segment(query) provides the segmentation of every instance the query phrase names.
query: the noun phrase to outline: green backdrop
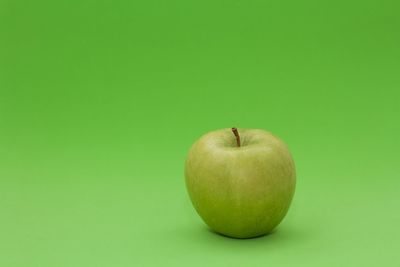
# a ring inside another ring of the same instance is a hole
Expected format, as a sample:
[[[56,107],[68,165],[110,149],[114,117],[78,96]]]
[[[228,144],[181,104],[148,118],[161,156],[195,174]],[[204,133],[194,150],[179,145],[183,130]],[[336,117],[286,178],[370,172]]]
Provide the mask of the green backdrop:
[[[156,0],[142,1],[0,0],[0,265],[5,267],[180,266],[400,266],[400,175],[400,3],[394,0],[332,1],[210,1]],[[231,126],[266,129],[281,137],[288,144],[296,161],[298,178],[296,195],[288,215],[274,234],[257,239],[239,240],[222,237],[209,231],[192,208],[184,186],[183,167],[186,154],[194,141],[208,131]]]

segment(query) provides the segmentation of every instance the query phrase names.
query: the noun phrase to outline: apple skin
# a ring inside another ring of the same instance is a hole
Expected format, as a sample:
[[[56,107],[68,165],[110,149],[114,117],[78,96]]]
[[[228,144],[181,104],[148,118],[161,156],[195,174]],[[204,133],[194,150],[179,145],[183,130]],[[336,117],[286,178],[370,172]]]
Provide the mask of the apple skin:
[[[238,129],[241,140],[241,147],[237,146],[236,139],[231,129],[227,128],[207,133],[194,143],[189,152],[185,166],[185,176],[186,186],[191,200],[197,212],[207,225],[216,232],[226,236],[237,238],[250,238],[260,236],[269,233],[282,221],[288,210],[295,191],[296,179],[296,173],[293,159],[286,145],[279,139],[270,133],[260,129]]]

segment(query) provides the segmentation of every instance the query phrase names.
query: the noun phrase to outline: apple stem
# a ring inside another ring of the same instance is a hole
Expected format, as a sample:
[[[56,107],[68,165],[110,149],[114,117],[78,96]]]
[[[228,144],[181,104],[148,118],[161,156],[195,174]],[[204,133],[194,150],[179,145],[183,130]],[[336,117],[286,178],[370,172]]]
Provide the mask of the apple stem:
[[[233,126],[232,131],[236,138],[237,146],[239,147],[241,146],[240,137],[239,133],[236,127],[234,127]]]

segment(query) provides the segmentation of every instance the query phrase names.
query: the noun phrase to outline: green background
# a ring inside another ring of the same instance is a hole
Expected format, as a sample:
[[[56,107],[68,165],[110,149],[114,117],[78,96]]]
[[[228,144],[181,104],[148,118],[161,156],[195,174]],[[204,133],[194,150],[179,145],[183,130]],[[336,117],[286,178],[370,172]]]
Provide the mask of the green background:
[[[43,1],[0,0],[0,267],[123,266],[400,266],[400,176],[400,125],[400,3],[394,0],[340,1],[182,1],[105,1]],[[298,179],[296,195],[288,215],[274,234],[256,239],[240,240],[226,238],[209,232],[192,207],[184,186],[183,167],[186,154],[194,141],[208,131],[231,126],[266,129],[281,137],[291,149],[297,166]]]

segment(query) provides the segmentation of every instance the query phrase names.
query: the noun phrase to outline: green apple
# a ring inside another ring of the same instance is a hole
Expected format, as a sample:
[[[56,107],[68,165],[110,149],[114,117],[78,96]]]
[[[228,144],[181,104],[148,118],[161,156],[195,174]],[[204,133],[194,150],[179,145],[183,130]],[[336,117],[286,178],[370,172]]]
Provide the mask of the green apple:
[[[208,226],[215,231],[224,235],[237,238],[251,238],[269,233],[282,221],[288,210],[295,191],[296,175],[294,161],[286,145],[277,137],[266,131],[258,129],[244,129],[228,128],[207,133],[194,143],[189,152],[185,166],[185,174],[186,186],[191,200],[197,212]]]

